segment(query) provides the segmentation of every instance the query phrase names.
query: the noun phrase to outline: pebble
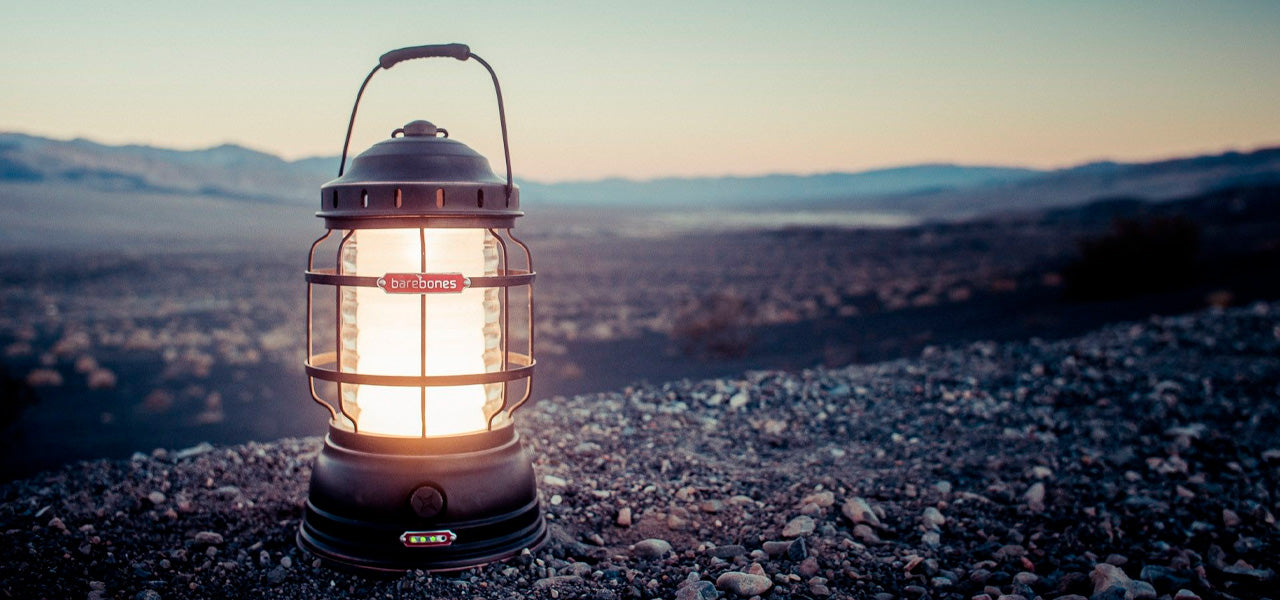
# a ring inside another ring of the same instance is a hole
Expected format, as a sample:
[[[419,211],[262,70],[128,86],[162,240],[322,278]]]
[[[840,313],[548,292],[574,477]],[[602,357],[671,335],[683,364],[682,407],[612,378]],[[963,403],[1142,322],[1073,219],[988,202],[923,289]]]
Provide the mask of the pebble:
[[[715,600],[719,595],[714,584],[708,581],[699,580],[697,581],[687,582],[678,589],[675,596],[675,600]]]
[[[628,507],[623,507],[619,510],[615,523],[621,527],[630,527],[632,524],[632,510]]]
[[[716,588],[733,593],[739,596],[748,597],[759,595],[769,590],[773,584],[769,578],[762,575],[730,571],[722,574],[718,577],[715,583]]]
[[[711,548],[707,550],[708,554],[714,557],[724,559],[728,559],[744,555],[748,552],[745,547],[741,545],[725,545]],[[775,542],[765,542],[765,548],[768,553],[770,544]]]
[[[638,558],[653,559],[661,558],[673,550],[670,543],[664,540],[655,538],[649,538],[636,543],[632,547],[632,551]]]
[[[816,524],[813,518],[805,515],[801,515],[789,521],[783,529],[782,534],[785,537],[796,537],[810,534],[815,530]]]
[[[1035,585],[1040,579],[1038,575],[1030,572],[1023,571],[1014,575],[1013,579],[1014,583],[1030,586]]]
[[[1142,581],[1133,581],[1120,567],[1106,563],[1098,563],[1090,575],[1094,588],[1091,598],[1107,593],[1116,593],[1109,590],[1116,588],[1121,590],[1123,598],[1127,600],[1140,600],[1156,598],[1156,591],[1149,583]]]
[[[946,523],[946,517],[936,508],[931,506],[924,509],[922,516],[922,520],[927,528],[934,529],[939,528]]]
[[[534,587],[541,589],[553,588],[561,586],[574,584],[582,582],[583,578],[576,575],[558,575],[539,579],[534,582]]]
[[[817,574],[821,568],[818,560],[816,557],[811,556],[806,558],[797,565],[796,570],[797,573],[802,576],[809,577]]]
[[[549,475],[544,475],[543,480],[544,484],[554,487],[564,487],[568,486],[568,482],[566,479],[553,475],[547,474]]]
[[[807,543],[803,537],[796,539],[787,546],[786,555],[789,560],[796,562],[806,559],[808,555]]]
[[[762,544],[762,549],[768,557],[776,557],[781,556],[786,553],[791,544],[789,541],[767,541]]]
[[[1222,517],[1223,525],[1229,529],[1238,526],[1241,522],[1241,520],[1237,513],[1233,510],[1224,508],[1222,512]]]
[[[284,581],[287,577],[288,573],[283,567],[277,566],[269,571],[267,574],[268,581],[273,584],[278,584]]]
[[[860,497],[854,497],[845,502],[842,507],[842,514],[851,521],[856,524],[865,524],[873,526],[881,526],[880,520],[877,516],[868,502]]]
[[[859,524],[854,527],[852,533],[855,538],[867,544],[878,544],[883,542],[872,529],[867,524]]]
[[[941,546],[941,534],[936,530],[934,531],[928,531],[921,535],[921,543],[927,547],[935,549]]]
[[[166,495],[159,491],[152,491],[147,495],[147,499],[154,505],[162,504],[166,499]]]
[[[1034,512],[1041,512],[1045,510],[1045,505],[1044,503],[1046,491],[1045,486],[1042,482],[1036,482],[1027,490],[1023,496],[1028,508]]]
[[[196,533],[193,539],[196,543],[216,545],[223,543],[223,536],[219,533],[207,531],[202,531],[197,533]]]
[[[800,505],[813,504],[821,508],[827,508],[833,506],[835,502],[835,498],[834,493],[828,490],[824,490],[807,495],[800,501]]]
[[[1184,588],[1185,589],[1179,589],[1174,596],[1174,600],[1201,600],[1201,597],[1195,593],[1189,590]]]

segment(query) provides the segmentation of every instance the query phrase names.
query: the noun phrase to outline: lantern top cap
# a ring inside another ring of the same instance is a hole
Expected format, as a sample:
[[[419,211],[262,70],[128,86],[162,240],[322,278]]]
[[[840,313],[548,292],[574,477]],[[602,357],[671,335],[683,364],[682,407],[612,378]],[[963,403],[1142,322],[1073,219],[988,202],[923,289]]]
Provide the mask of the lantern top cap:
[[[518,187],[512,186],[509,196],[505,179],[494,173],[488,160],[469,146],[450,138],[447,130],[425,120],[415,120],[393,131],[390,137],[379,142],[352,159],[349,168],[338,178],[322,185],[320,217],[349,219],[424,216],[448,216],[509,219],[520,215]]]

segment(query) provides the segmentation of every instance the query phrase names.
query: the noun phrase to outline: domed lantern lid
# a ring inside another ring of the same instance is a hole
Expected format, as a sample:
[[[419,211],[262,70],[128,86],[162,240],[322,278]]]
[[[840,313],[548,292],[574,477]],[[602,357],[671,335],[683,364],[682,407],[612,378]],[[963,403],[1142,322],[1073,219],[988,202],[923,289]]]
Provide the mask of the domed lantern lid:
[[[391,136],[353,158],[343,175],[321,186],[321,210],[316,214],[331,228],[437,227],[510,227],[515,217],[521,216],[518,187],[494,173],[487,159],[467,145],[449,138],[446,130],[424,120],[416,120],[392,132]]]

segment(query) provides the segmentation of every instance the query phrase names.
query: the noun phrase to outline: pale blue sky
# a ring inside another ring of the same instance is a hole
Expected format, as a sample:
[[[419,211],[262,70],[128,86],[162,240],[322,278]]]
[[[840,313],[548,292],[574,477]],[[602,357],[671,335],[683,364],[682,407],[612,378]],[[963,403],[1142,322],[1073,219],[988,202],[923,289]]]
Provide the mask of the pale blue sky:
[[[506,92],[517,176],[543,180],[853,170],[930,161],[1057,166],[1098,159],[1140,160],[1280,144],[1280,2],[756,2],[416,2],[7,2],[0,27],[0,130],[192,149],[230,141],[291,158],[338,153],[350,103],[361,79],[384,50],[425,43],[464,42],[496,67]],[[495,109],[486,75],[478,65],[440,59],[405,63],[374,78],[352,143],[357,152],[415,117],[430,119],[500,163]]]

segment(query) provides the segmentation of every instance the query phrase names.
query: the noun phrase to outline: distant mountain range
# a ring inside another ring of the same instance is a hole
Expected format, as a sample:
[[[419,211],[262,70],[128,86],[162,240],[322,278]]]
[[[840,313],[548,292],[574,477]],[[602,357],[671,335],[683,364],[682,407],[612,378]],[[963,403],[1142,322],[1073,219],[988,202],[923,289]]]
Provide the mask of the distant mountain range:
[[[658,233],[675,230],[683,213],[694,228],[739,218],[745,226],[783,226],[787,223],[904,224],[926,220],[950,220],[1081,205],[1098,199],[1122,197],[1159,201],[1232,187],[1280,183],[1280,147],[1144,163],[1102,162],[1049,171],[1011,167],[928,164],[850,173],[716,177],[666,178],[643,181],[620,179],[559,183],[519,182],[532,226],[568,230],[585,221],[593,227],[614,215],[644,215]],[[203,236],[215,241],[232,229],[262,233],[272,231],[272,223],[304,215],[292,236],[310,235],[317,223],[298,207],[313,206],[320,185],[335,175],[338,158],[321,157],[292,161],[234,145],[188,151],[133,145],[115,147],[81,139],[63,141],[16,133],[0,133],[0,244],[36,244],[71,231],[84,232],[84,244],[101,232],[144,236],[160,229],[177,240]]]

